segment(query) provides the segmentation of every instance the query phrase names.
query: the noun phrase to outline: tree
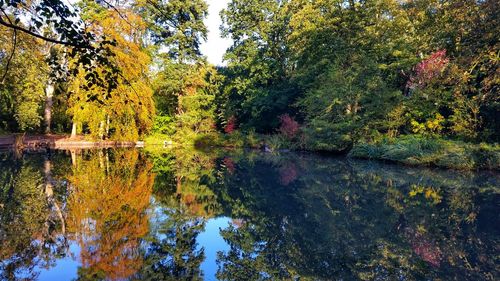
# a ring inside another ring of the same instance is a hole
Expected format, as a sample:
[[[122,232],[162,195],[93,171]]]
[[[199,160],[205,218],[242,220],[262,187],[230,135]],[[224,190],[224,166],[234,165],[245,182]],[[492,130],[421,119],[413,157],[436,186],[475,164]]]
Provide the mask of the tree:
[[[217,168],[218,182],[212,187],[226,212],[238,222],[220,231],[229,247],[229,251],[219,252],[217,259],[218,267],[217,278],[223,280],[243,279],[248,280],[329,280],[333,279],[354,280],[394,279],[417,280],[424,278],[487,279],[494,266],[494,261],[478,257],[495,256],[495,250],[488,250],[486,244],[495,242],[495,230],[480,227],[482,218],[489,222],[492,210],[488,206],[493,206],[495,179],[490,179],[471,189],[471,183],[478,180],[476,175],[458,172],[402,168],[398,166],[357,161],[346,162],[342,159],[289,154],[278,156],[256,154],[236,161],[237,169],[232,171],[224,166],[224,161],[219,159]],[[294,166],[296,171],[296,179],[292,181],[282,181],[282,168]]]
[[[22,159],[15,159],[11,153],[2,155],[2,161],[0,165],[0,181],[2,185],[0,189],[0,242],[2,246],[0,250],[0,279],[15,280],[25,278],[36,279],[40,273],[38,268],[51,268],[54,260],[61,257],[67,251],[66,234],[64,230],[64,222],[60,220],[60,211],[56,201],[61,197],[61,191],[65,190],[58,181],[44,176],[43,169],[43,162],[48,160],[39,156],[35,156]]]
[[[151,172],[152,165],[135,150],[115,151],[113,155],[109,155],[107,151],[97,151],[84,155],[79,155],[71,173],[67,177],[72,189],[68,201],[68,232],[75,234],[75,239],[81,248],[80,257],[82,264],[78,271],[80,280],[90,280],[103,279],[123,280],[134,276],[143,267],[143,257],[140,250],[140,245],[149,230],[149,218],[147,214],[155,176]]]
[[[92,79],[88,78],[88,86],[99,84],[107,91],[113,89],[118,85],[116,80],[119,76],[119,69],[108,60],[112,55],[109,47],[116,44],[87,30],[85,25],[79,18],[78,12],[67,5],[64,1],[58,0],[43,0],[41,1],[2,1],[0,4],[0,25],[12,30],[13,34],[13,46],[8,61],[12,59],[16,51],[17,33],[22,33],[32,37],[40,39],[44,41],[68,47],[68,51],[64,53],[68,60],[72,60],[77,61],[74,68],[66,68],[61,65],[52,65],[55,77],[60,78],[77,73],[79,66],[92,75]],[[99,74],[94,71],[96,65],[102,66],[106,71]],[[5,76],[9,68],[8,62],[4,76]],[[51,33],[56,37],[50,37]],[[21,23],[27,22],[26,26]]]
[[[164,208],[164,214],[165,220],[161,221],[157,231],[150,234],[147,239],[149,243],[149,247],[145,253],[145,265],[142,270],[138,275],[140,280],[201,280],[203,275],[201,271],[200,266],[205,258],[204,249],[198,249],[196,238],[204,228],[204,219],[192,217],[185,213],[182,206],[177,206],[172,209]]]
[[[207,29],[203,21],[208,16],[208,7],[205,1],[201,0],[172,0],[168,1],[154,0],[138,0],[136,4],[139,8],[142,16],[148,25],[148,34],[154,44],[160,47],[166,47],[170,58],[177,62],[185,63],[197,61],[201,55],[199,48],[202,40],[206,40],[207,33]]]
[[[214,101],[216,93],[218,89],[218,83],[219,77],[215,70],[212,66],[201,64],[190,68],[189,73],[184,73],[185,77],[185,83],[182,90],[178,95],[178,103],[176,119],[177,120],[178,132],[177,138],[184,138],[193,139],[196,135],[209,133],[214,131],[215,127],[214,112]]]
[[[151,155],[156,163],[154,169],[157,174],[154,190],[155,204],[155,209],[160,210],[157,222],[146,239],[148,246],[144,253],[145,259],[145,265],[136,278],[143,280],[203,280],[203,273],[200,267],[205,259],[205,251],[197,242],[198,235],[204,231],[206,221],[220,214],[220,207],[217,203],[217,199],[211,187],[215,180],[214,171],[215,164],[212,156],[200,154],[193,150],[182,150],[177,150],[175,154]]]
[[[87,124],[91,135],[98,138],[109,137],[112,130],[114,139],[134,140],[148,132],[152,126],[155,113],[152,90],[148,84],[150,56],[144,48],[142,35],[146,32],[146,25],[135,12],[127,8],[120,8],[119,13],[112,9],[101,6],[93,1],[84,1],[79,4],[82,8],[82,18],[100,32],[118,43],[111,49],[114,54],[113,61],[121,70],[121,75],[118,79],[119,85],[111,91],[105,100],[99,99],[99,93],[103,90],[99,84],[84,88],[86,81],[93,76],[81,68],[76,77],[72,82],[70,87],[71,95],[69,112],[73,117],[75,124]],[[104,73],[108,70],[99,68],[95,70]]]
[[[222,13],[224,34],[233,39],[234,44],[226,53],[227,67],[221,70],[225,78],[218,102],[217,113],[223,116],[221,124],[233,117],[245,128],[251,127],[263,132],[271,132],[278,124],[279,116],[286,113],[305,121],[304,131],[311,149],[344,150],[357,141],[376,141],[384,135],[394,137],[403,134],[439,135],[472,141],[497,139],[496,128],[498,95],[493,94],[497,89],[497,64],[498,43],[492,36],[497,19],[495,13],[499,5],[491,1],[436,1],[432,0],[400,1],[391,0],[375,1],[305,0],[252,2],[233,0]],[[436,69],[428,68],[435,63]]]
[[[226,121],[233,116],[245,127],[255,128],[259,131],[269,132],[279,125],[278,116],[291,111],[291,106],[295,100],[297,92],[294,84],[290,82],[289,77],[293,64],[290,60],[290,45],[288,44],[290,12],[288,1],[267,0],[263,1],[245,1],[235,0],[230,2],[228,8],[221,13],[223,21],[222,31],[225,36],[233,40],[233,46],[226,52],[225,59],[229,64],[222,71],[226,78],[222,90],[225,102],[220,106],[220,110]]]
[[[422,33],[434,35],[431,40],[432,44],[446,50],[449,61],[449,66],[439,80],[435,80],[423,91],[447,92],[448,104],[439,108],[440,112],[447,120],[448,129],[453,136],[468,140],[487,140],[498,141],[498,107],[499,99],[497,94],[498,90],[498,54],[500,47],[499,43],[494,37],[498,23],[498,4],[494,1],[450,1],[444,5],[436,1],[431,1],[431,4],[422,9],[426,11],[433,10],[423,22],[421,29]]]
[[[10,36],[12,32],[3,27],[0,32],[1,49],[5,51],[4,55],[0,61],[1,65],[4,69],[10,68],[2,78],[0,85],[0,114],[2,120],[1,129],[8,131],[35,131],[41,127],[42,122],[42,104],[44,100],[44,88],[45,84],[48,79],[48,68],[45,62],[45,47],[40,40],[22,34],[16,35],[16,44],[15,48],[18,53],[14,56],[8,55],[8,52],[14,52],[10,42]]]

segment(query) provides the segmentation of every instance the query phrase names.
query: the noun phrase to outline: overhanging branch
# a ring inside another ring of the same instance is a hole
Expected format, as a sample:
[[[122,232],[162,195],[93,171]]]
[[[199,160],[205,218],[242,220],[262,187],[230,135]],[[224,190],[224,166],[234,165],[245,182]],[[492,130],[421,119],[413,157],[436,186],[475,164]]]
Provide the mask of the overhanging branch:
[[[17,31],[20,31],[29,35],[43,40],[49,42],[56,44],[75,47],[76,48],[89,49],[93,47],[89,44],[80,44],[78,43],[59,40],[41,35],[37,33],[23,27],[14,24],[10,22],[5,21],[3,17],[1,15],[0,18],[0,25],[13,29]]]
[[[13,39],[13,45],[11,53],[7,61],[4,73],[0,82],[1,83],[3,84],[8,73],[10,66],[12,60],[14,56],[17,44],[17,30],[15,29],[13,29],[13,36],[12,41]],[[11,20],[3,10],[2,9],[2,13],[6,16],[8,21],[12,24],[12,22]]]

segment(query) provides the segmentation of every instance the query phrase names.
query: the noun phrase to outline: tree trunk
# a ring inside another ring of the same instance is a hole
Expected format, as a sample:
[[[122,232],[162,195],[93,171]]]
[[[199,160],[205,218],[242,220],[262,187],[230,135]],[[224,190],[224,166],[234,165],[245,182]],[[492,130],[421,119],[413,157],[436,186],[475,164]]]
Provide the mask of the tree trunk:
[[[77,134],[77,126],[76,122],[73,122],[72,127],[71,138],[76,138]]]
[[[105,138],[107,139],[109,138],[110,122],[110,118],[108,114],[106,117],[106,123],[105,134]]]
[[[53,84],[49,82],[49,83],[46,88],[46,96],[44,113],[45,121],[45,133],[50,135],[51,131],[51,124],[53,100],[54,91],[55,89]]]
[[[76,167],[77,165],[77,154],[76,150],[72,149],[74,150],[70,150],[71,157],[72,163],[72,165]]]
[[[44,163],[45,187],[45,193],[48,203],[53,206],[61,222],[61,230],[63,235],[65,235],[66,226],[65,225],[65,220],[61,210],[54,196],[53,185],[54,179],[52,178],[51,171],[51,163],[49,159],[46,159]]]
[[[99,136],[100,140],[103,140],[105,135],[105,129],[106,131],[105,125],[105,121],[101,121],[99,125]]]

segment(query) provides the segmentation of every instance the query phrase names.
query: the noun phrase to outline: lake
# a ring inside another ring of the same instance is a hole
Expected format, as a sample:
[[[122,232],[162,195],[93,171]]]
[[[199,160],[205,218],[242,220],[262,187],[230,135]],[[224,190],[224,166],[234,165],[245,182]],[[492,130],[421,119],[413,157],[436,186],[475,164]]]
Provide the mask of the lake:
[[[29,153],[0,152],[0,280],[338,280],[500,280],[500,219],[499,192],[500,174],[493,172],[471,172],[409,167],[314,154],[284,153],[277,155],[253,151],[203,151],[185,150],[157,151],[118,149],[114,150],[96,150],[33,152]]]

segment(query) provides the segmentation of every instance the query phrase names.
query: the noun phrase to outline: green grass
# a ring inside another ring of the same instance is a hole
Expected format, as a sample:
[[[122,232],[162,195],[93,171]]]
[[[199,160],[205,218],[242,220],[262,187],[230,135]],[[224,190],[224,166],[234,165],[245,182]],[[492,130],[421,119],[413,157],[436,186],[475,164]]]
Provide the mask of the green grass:
[[[476,144],[433,138],[427,138],[413,135],[383,140],[375,143],[362,143],[355,145],[350,151],[348,155],[354,158],[381,160],[419,166],[431,166],[467,170],[481,169],[500,170],[500,146],[491,144]],[[305,148],[289,140],[280,135],[262,135],[251,132],[244,133],[236,131],[231,134],[225,134],[215,133],[199,135],[193,134],[185,134],[181,137],[177,136],[174,140],[173,146],[205,148],[252,148],[257,149],[262,148],[264,144],[272,150],[277,151],[285,149],[290,150],[295,150]],[[146,147],[155,146],[163,149],[164,141],[172,140],[172,137],[165,135],[152,135],[145,138]],[[314,151],[324,151],[326,150],[306,146],[305,150]]]
[[[369,144],[365,143],[355,145],[348,156],[355,158],[384,160],[394,162],[403,163],[409,165],[420,165],[441,167],[466,170],[481,169],[500,170],[500,146],[487,144],[474,144],[440,139],[426,138],[414,136],[405,136],[400,138],[384,140],[378,143]]]
[[[146,136],[144,139],[144,141],[146,145],[150,145],[163,146],[166,140],[167,141],[172,141],[172,137],[167,135],[159,134],[154,134],[152,135]]]
[[[286,150],[296,150],[300,149],[300,145],[297,142],[291,141],[285,137],[279,134],[266,135],[253,132],[247,132],[243,133],[239,131],[236,131],[231,134],[220,134],[216,133],[199,136],[195,142],[195,147],[214,147],[237,148],[247,148],[260,149],[265,145],[273,151]]]

